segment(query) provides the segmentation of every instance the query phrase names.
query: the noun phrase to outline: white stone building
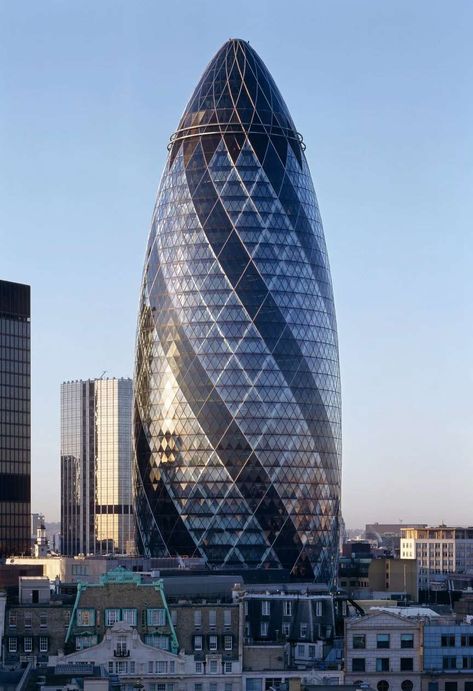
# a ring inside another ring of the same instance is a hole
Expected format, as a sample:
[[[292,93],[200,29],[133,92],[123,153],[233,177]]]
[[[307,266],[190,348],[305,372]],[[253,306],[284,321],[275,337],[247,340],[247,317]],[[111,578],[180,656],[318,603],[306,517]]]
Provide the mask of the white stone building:
[[[64,656],[50,657],[50,665],[60,665],[61,670],[67,670],[67,663],[75,666],[79,663],[104,667],[112,677],[118,677],[122,691],[135,691],[141,685],[144,691],[200,691],[241,691],[241,665],[232,664],[232,673],[226,672],[221,655],[210,655],[198,668],[193,656],[183,653],[175,654],[166,650],[147,645],[141,640],[137,630],[125,622],[119,621],[107,630],[102,641],[97,644]]]
[[[398,614],[384,611],[378,611],[364,616],[348,619],[345,623],[345,683],[354,684],[367,683],[377,691],[421,691],[422,654],[422,634],[423,620],[404,617]]]

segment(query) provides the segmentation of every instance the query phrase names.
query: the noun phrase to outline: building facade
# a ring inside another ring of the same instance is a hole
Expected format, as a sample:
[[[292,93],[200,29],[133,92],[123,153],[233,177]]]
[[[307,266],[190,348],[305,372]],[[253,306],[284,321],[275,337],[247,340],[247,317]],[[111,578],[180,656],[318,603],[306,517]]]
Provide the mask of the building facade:
[[[422,620],[407,618],[395,613],[381,611],[361,617],[347,619],[345,625],[345,683],[366,683],[378,691],[421,691],[422,657]]]
[[[429,589],[431,582],[436,575],[453,573],[466,574],[473,574],[473,528],[439,526],[435,527],[415,528],[408,527],[401,529],[401,559],[416,559],[418,568],[418,581],[419,589]]]
[[[31,554],[31,537],[30,468],[31,464],[30,405],[31,398],[30,389],[30,287],[26,285],[0,280],[0,559],[15,554]]]
[[[171,140],[169,155],[158,194],[146,255],[138,320],[135,383],[134,436],[139,550],[149,554],[202,556],[211,568],[284,568],[294,576],[333,584],[338,550],[341,455],[340,396],[337,333],[330,272],[320,215],[303,145],[282,97],[265,65],[247,42],[228,40],[207,67]]]
[[[122,554],[133,550],[134,537],[132,506],[131,459],[131,433],[132,381],[128,379],[98,379],[94,380],[65,382],[61,387],[61,525],[62,553],[69,556],[80,554]]]

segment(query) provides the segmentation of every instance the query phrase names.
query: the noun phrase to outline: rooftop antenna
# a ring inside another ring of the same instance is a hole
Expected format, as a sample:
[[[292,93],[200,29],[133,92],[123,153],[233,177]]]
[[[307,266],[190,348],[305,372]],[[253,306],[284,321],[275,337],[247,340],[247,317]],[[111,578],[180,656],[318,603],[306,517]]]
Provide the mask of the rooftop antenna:
[[[103,379],[105,374],[107,373],[107,370],[104,370],[99,378],[101,380]]]

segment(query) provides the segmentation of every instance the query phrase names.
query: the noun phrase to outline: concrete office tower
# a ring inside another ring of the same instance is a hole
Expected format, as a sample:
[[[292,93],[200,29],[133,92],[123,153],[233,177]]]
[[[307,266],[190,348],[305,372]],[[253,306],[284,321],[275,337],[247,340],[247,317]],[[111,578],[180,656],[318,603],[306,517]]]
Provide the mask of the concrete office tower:
[[[65,382],[61,387],[61,525],[62,551],[63,555],[125,553],[133,550],[134,535],[132,509],[131,466],[131,429],[132,383],[131,379],[98,379],[94,380]]]
[[[30,469],[31,465],[30,420],[30,286],[0,280],[0,558],[22,554],[31,555],[31,538]]]
[[[341,452],[340,395],[337,332],[330,274],[321,220],[302,141],[277,86],[255,50],[242,40],[230,40],[220,49],[203,74],[173,136],[156,203],[145,261],[137,334],[134,424],[136,499],[139,549],[150,555],[201,555],[211,568],[285,568],[292,576],[333,583],[338,545]]]

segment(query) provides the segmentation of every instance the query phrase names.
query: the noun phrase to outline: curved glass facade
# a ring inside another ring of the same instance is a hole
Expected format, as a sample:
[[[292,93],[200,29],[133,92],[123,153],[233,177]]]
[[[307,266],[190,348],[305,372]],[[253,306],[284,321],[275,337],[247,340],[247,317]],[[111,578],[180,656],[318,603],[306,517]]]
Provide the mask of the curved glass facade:
[[[203,557],[212,568],[285,568],[294,576],[333,582],[337,551],[341,461],[340,390],[336,323],[329,267],[321,220],[302,141],[272,77],[254,50],[246,42],[231,39],[220,49],[204,73],[169,144],[169,155],[158,193],[146,255],[137,332],[134,423],[136,511],[140,551],[151,556],[179,555]]]

